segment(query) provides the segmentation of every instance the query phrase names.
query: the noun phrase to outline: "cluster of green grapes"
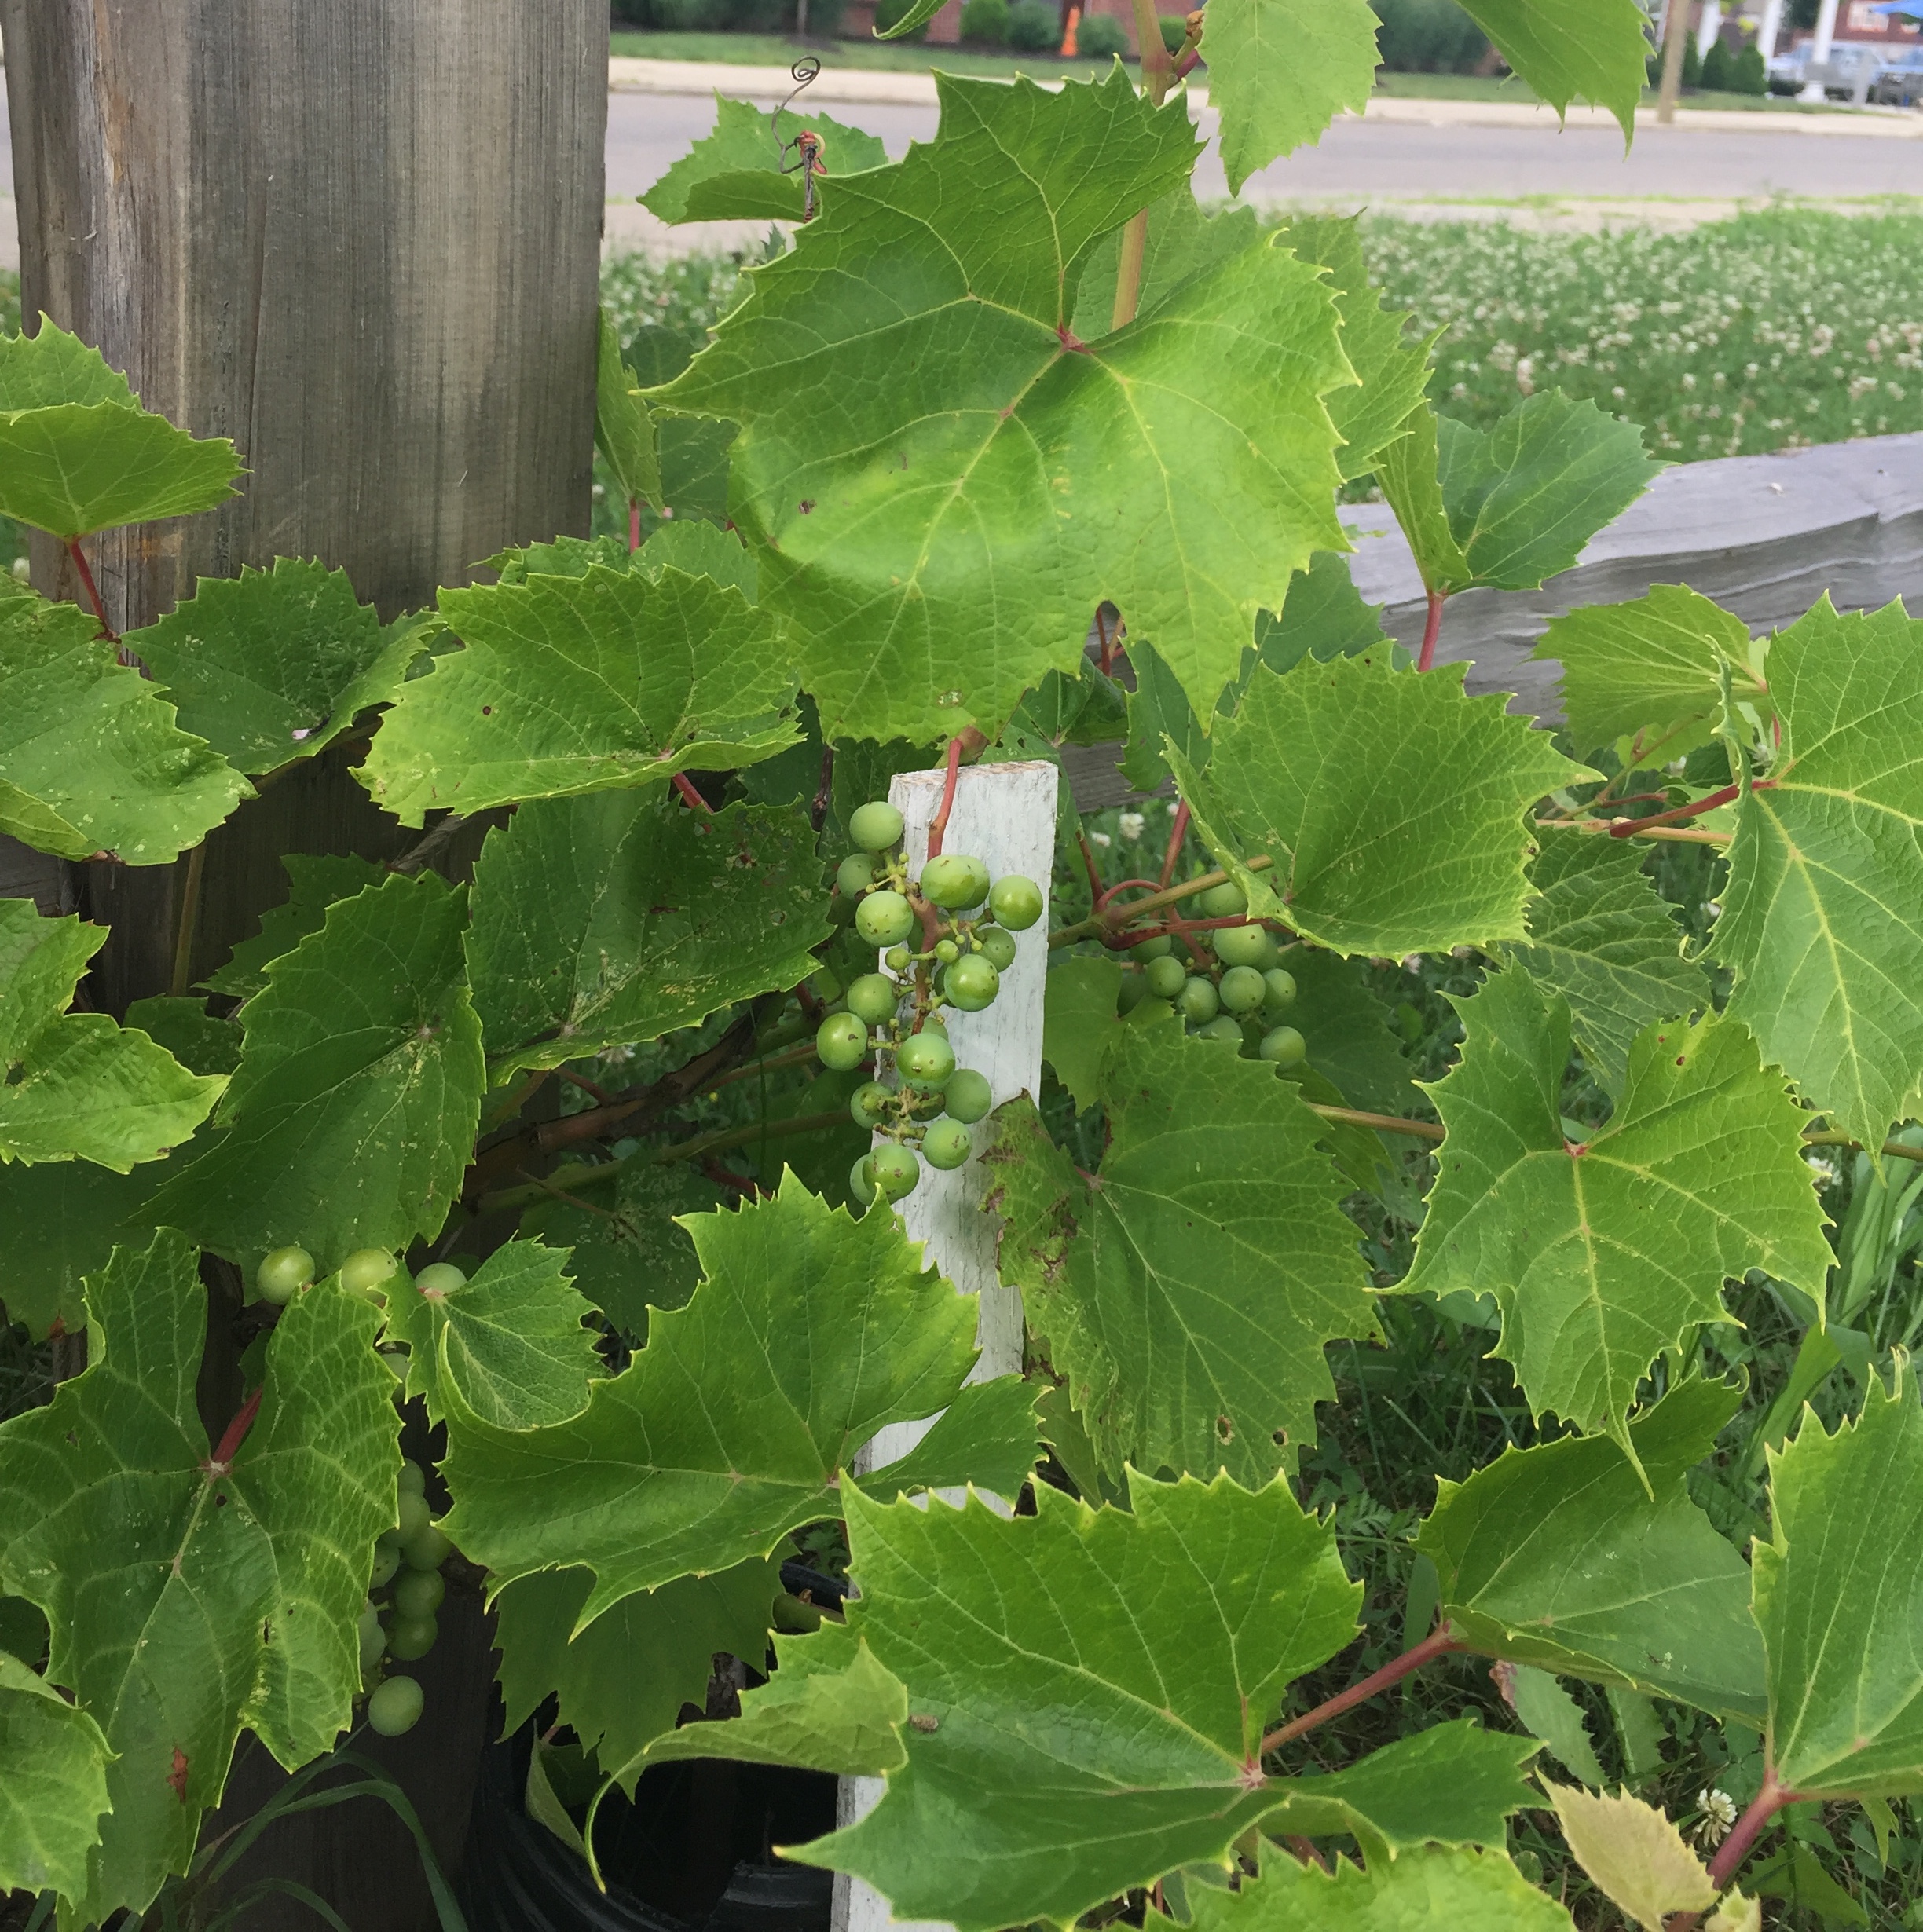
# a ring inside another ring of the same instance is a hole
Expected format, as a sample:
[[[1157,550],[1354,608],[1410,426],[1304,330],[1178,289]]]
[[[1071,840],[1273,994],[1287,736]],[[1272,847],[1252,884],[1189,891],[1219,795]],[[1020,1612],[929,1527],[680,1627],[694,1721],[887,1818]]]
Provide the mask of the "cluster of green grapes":
[[[1273,935],[1259,922],[1207,929],[1192,935],[1197,945],[1213,951],[1215,963],[1201,970],[1175,937],[1164,934],[1143,941],[1130,950],[1138,968],[1125,973],[1117,1006],[1125,1016],[1149,1000],[1165,1002],[1183,1016],[1197,1037],[1231,1044],[1273,1064],[1283,1075],[1296,1074],[1306,1063],[1308,1047],[1302,1033],[1280,1019],[1298,996],[1295,979],[1279,962],[1280,950]],[[1200,918],[1229,918],[1247,913],[1247,898],[1240,886],[1227,881],[1199,894],[1196,904]]]
[[[892,1063],[896,1084],[877,1077],[863,1084],[850,1099],[852,1119],[881,1136],[881,1143],[855,1165],[850,1185],[859,1202],[903,1198],[918,1184],[921,1161],[942,1170],[960,1167],[972,1151],[970,1129],[993,1106],[990,1083],[978,1071],[959,1067],[941,1014],[947,1008],[970,1012],[988,1008],[1016,953],[1013,934],[1034,926],[1045,908],[1042,889],[1034,880],[1013,873],[994,880],[979,858],[943,853],[927,860],[916,880],[908,880],[901,812],[885,801],[864,803],[851,815],[849,832],[859,849],[840,862],[836,906],[850,913],[860,939],[884,951],[884,970],[859,975],[846,987],[841,1007],[823,1019],[815,1039],[818,1057],[830,1070],[851,1070],[873,1055],[877,1077]]]

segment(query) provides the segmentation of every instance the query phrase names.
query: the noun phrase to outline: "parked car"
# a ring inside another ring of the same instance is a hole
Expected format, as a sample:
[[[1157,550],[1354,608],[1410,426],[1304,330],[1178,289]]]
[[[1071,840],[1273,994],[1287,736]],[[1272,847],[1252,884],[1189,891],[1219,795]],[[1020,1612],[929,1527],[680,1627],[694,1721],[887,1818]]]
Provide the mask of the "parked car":
[[[1806,41],[1771,60],[1767,66],[1771,90],[1781,93],[1797,93],[1813,78],[1820,78],[1826,96],[1848,99],[1859,105],[1868,101],[1881,68],[1888,63],[1883,47],[1869,43],[1840,41],[1833,42],[1830,58],[1818,74],[1813,71],[1810,57],[1813,42]]]
[[[1910,107],[1923,101],[1923,46],[1907,49],[1880,67],[1871,90],[1870,98],[1880,104]]]

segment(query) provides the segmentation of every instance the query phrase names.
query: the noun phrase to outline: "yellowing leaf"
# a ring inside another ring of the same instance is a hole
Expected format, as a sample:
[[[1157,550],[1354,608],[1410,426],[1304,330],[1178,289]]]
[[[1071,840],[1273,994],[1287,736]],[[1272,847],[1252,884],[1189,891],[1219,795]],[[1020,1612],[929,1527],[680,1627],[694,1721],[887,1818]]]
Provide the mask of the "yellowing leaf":
[[[1622,1791],[1614,1796],[1564,1787],[1544,1780],[1544,1787],[1557,1813],[1571,1852],[1598,1887],[1646,1932],[1665,1932],[1668,1917],[1676,1912],[1701,1911],[1714,1902],[1717,1889],[1705,1868],[1665,1813]]]

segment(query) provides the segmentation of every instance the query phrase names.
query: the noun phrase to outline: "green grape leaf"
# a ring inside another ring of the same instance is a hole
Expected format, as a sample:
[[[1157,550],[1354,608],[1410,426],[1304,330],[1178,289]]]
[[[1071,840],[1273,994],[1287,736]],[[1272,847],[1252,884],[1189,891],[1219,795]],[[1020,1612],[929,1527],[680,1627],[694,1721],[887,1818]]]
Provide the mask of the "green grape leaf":
[[[1770,1457],[1773,1532],[1753,1546],[1753,1606],[1767,1656],[1771,1756],[1776,1779],[1785,1788],[1811,1798],[1914,1796],[1923,1791],[1923,1697],[1916,1670],[1916,1607],[1923,1588],[1923,1420],[1913,1372],[1899,1355],[1887,1392],[1877,1375],[1868,1376],[1861,1414],[1828,1434],[1809,1409],[1794,1440]]]
[[[1923,807],[1923,624],[1907,619],[1900,602],[1874,615],[1837,616],[1826,596],[1771,645],[1768,669],[1782,736],[1767,788],[1751,787],[1739,802],[1722,913],[1711,931],[1711,951],[1736,975],[1728,1010],[1754,1031],[1766,1058],[1786,1070],[1806,1101],[1854,1137],[1879,1147],[1892,1122],[1914,1114],[1923,1096],[1923,1006],[1915,967],[1923,952],[1923,857],[1914,836]]]
[[[652,1039],[763,992],[790,988],[809,977],[819,964],[810,950],[830,935],[813,832],[804,810],[734,807],[706,818],[658,793],[621,791],[530,803],[488,836],[475,871],[467,958],[493,1080]]]
[[[1155,792],[1170,780],[1170,763],[1167,748],[1170,744],[1196,772],[1206,767],[1213,745],[1176,675],[1148,642],[1134,640],[1130,646],[1128,660],[1134,675],[1134,688],[1127,694],[1128,743],[1118,767],[1129,784],[1141,792]]]
[[[40,850],[76,861],[111,851],[129,865],[165,864],[199,841],[253,792],[246,780],[200,740],[178,727],[174,708],[152,683],[117,661],[114,644],[98,636],[93,620],[75,607],[25,596],[0,600],[0,829]]]
[[[595,442],[626,499],[645,499],[658,513],[664,505],[654,423],[621,355],[618,334],[606,304],[599,309]]]
[[[533,576],[548,575],[583,577],[597,564],[622,573],[639,569],[639,552],[630,549],[625,536],[609,532],[584,540],[561,533],[551,540],[509,547],[485,559],[484,567],[495,570],[499,584],[524,584]]]
[[[921,1252],[887,1214],[855,1220],[821,1202],[788,1173],[775,1198],[687,1220],[705,1278],[683,1310],[654,1314],[648,1344],[623,1374],[595,1384],[584,1414],[558,1426],[515,1433],[456,1420],[446,1466],[456,1499],[448,1533],[500,1584],[554,1564],[586,1565],[597,1580],[579,1616],[587,1624],[621,1597],[687,1574],[705,1575],[773,1550],[788,1531],[836,1512],[854,1454],[885,1424],[925,1418],[952,1400],[975,1359],[976,1302],[921,1267]]]
[[[1220,114],[1222,158],[1232,193],[1239,193],[1248,176],[1306,143],[1315,143],[1335,115],[1346,109],[1361,115],[1374,88],[1378,16],[1363,0],[1220,0],[1217,8],[1205,13],[1202,50],[1208,66],[1209,102]]]
[[[1503,1847],[1507,1815],[1540,1802],[1522,1775],[1540,1747],[1534,1740],[1485,1731],[1471,1718],[1418,1731],[1333,1773],[1278,1781],[1270,1787],[1284,1801],[1264,1821],[1266,1831],[1313,1836],[1349,1832],[1363,1846],[1372,1869],[1425,1843]]]
[[[72,918],[43,918],[31,900],[0,900],[0,1162],[87,1160],[123,1174],[137,1163],[155,1160],[191,1135],[222,1094],[223,1080],[194,1075],[137,1027],[122,1028],[104,1014],[67,1012],[86,962],[107,939],[107,929]]]
[[[1315,1440],[1314,1404],[1335,1395],[1323,1348],[1332,1337],[1373,1336],[1376,1322],[1353,1228],[1339,1208],[1347,1188],[1317,1147],[1323,1126],[1266,1063],[1241,1058],[1165,1022],[1119,1028],[1101,1081],[1109,1143],[1092,1183],[1054,1145],[1025,1098],[1000,1109],[1001,1134],[982,1158],[991,1175],[984,1206],[1000,1217],[999,1275],[1023,1290],[1028,1322],[1068,1384],[1106,1468],[1207,1471],[1222,1466],[1242,1482],[1265,1482]]]
[[[897,163],[843,180],[789,254],[752,273],[749,295],[658,401],[740,423],[731,456],[731,514],[761,549],[764,597],[793,621],[797,660],[829,737],[946,738],[972,722],[991,737],[1046,670],[1075,668],[1090,612],[1110,598],[1136,635],[1150,638],[1199,707],[1236,673],[1258,609],[1280,602],[1291,572],[1345,540],[1333,516],[1336,434],[1321,398],[1355,380],[1339,345],[1335,298],[1314,267],[1267,244],[1241,250],[1189,278],[1126,329],[1086,344],[1067,327],[1093,243],[1188,175],[1197,148],[1184,107],[1150,108],[1119,67],[1101,82],[1043,90],[938,75],[942,131]]]
[[[290,1769],[329,1749],[347,1722],[361,1676],[355,1635],[376,1535],[392,1523],[397,1465],[391,1375],[371,1348],[376,1316],[367,1303],[326,1286],[302,1295],[285,1309],[269,1344],[257,1418],[229,1462],[213,1463],[195,1399],[208,1317],[192,1244],[164,1230],[141,1250],[123,1249],[90,1286],[90,1367],[41,1407],[0,1424],[0,1585],[44,1610],[53,1634],[48,1677],[71,1688],[116,1755],[106,1774],[112,1807],[71,1916],[79,1925],[104,1920],[123,1905],[140,1912],[169,1873],[185,1872],[203,1812],[218,1802],[239,1731],[244,1725]]]
[[[818,137],[824,173],[815,181],[818,208],[834,193],[835,177],[885,165],[886,149],[878,137],[825,116],[782,112],[771,126],[770,115],[754,104],[716,95],[716,126],[682,156],[640,199],[659,220],[672,224],[729,218],[800,221],[804,214],[804,181],[794,143],[804,130]]]
[[[1299,944],[1284,950],[1278,962],[1296,981],[1297,997],[1276,1022],[1291,1025],[1305,1036],[1309,1065],[1332,1085],[1345,1103],[1353,1107],[1402,1115],[1416,1102],[1410,1063],[1403,1053],[1386,1008],[1364,982],[1361,965]]]
[[[144,1033],[194,1074],[206,1076],[229,1076],[237,1067],[242,1040],[240,1029],[233,1020],[216,1017],[207,1011],[203,1000],[186,996],[153,996],[130,1002],[125,1014],[125,1026]]]
[[[1045,980],[1042,1055],[1073,1098],[1078,1112],[1095,1104],[1102,1061],[1118,1026],[1117,1003],[1123,969],[1108,957],[1075,957],[1053,964]]]
[[[107,402],[130,408],[138,408],[138,400],[124,375],[112,368],[98,350],[57,325],[42,312],[35,335],[0,335],[0,414],[63,404],[88,405]]]
[[[883,1506],[844,1483],[853,1576],[861,1594],[848,1605],[849,1629],[907,1689],[907,1767],[890,1775],[881,1803],[862,1820],[789,1855],[859,1875],[883,1894],[899,1919],[938,1918],[964,1932],[998,1932],[1012,1924],[1066,1927],[1101,1901],[1185,1864],[1225,1864],[1232,1842],[1274,1806],[1278,1786],[1261,1775],[1259,1743],[1289,1684],[1350,1641],[1362,1592],[1343,1573],[1331,1527],[1301,1510],[1281,1478],[1251,1494],[1227,1478],[1162,1484],[1130,1474],[1130,1510],[1094,1510],[1038,1484],[1035,1515],[1005,1520],[982,1503]]]
[[[1504,1319],[1497,1356],[1511,1363],[1535,1415],[1551,1412],[1584,1430],[1607,1429],[1637,1462],[1628,1414],[1652,1359],[1705,1323],[1727,1320],[1722,1283],[1758,1268],[1821,1300],[1831,1257],[1800,1135],[1806,1118],[1760,1060],[1751,1035],[1728,1021],[1657,1023],[1632,1047],[1621,1097],[1609,1122],[1580,1147],[1565,1140],[1559,1103],[1570,1037],[1567,1004],[1512,968],[1489,977],[1474,998],[1457,1003],[1467,1034],[1460,1065],[1430,1090],[1447,1132],[1405,1291],[1443,1295],[1461,1289],[1493,1293]]]
[[[326,1272],[361,1246],[401,1250],[414,1236],[437,1235],[466,1168],[485,1081],[479,1023],[472,1009],[461,954],[466,893],[426,873],[415,879],[399,875],[329,907],[324,926],[266,968],[267,985],[243,1009],[244,1050],[215,1119],[226,1132],[163,1186],[152,1204],[155,1217],[251,1268],[267,1250],[299,1242]]]
[[[876,27],[874,31],[875,39],[885,41],[899,38],[921,28],[939,12],[944,0],[910,0],[910,3],[899,18],[886,28]]]
[[[1633,138],[1635,113],[1648,82],[1649,16],[1635,0],[1462,0],[1464,9],[1493,41],[1511,69],[1540,97],[1562,115],[1573,99],[1592,102],[1612,112],[1623,129],[1626,144]]]
[[[1706,1458],[1738,1404],[1739,1392],[1720,1383],[1688,1381],[1628,1424],[1635,1454],[1650,1487],[1606,1438],[1566,1436],[1525,1450],[1511,1449],[1460,1484],[1440,1478],[1437,1504],[1420,1531],[1417,1547],[1436,1565],[1443,1615],[1478,1651],[1544,1670],[1661,1696],[1746,1722],[1760,1722],[1766,1711],[1762,1645],[1749,1611],[1748,1568],[1687,1494],[1687,1473]]]
[[[1432,404],[1425,404],[1407,418],[1404,434],[1385,448],[1377,463],[1376,478],[1406,539],[1424,585],[1431,594],[1445,594],[1473,582],[1473,573],[1456,536],[1438,479],[1440,423]]]
[[[1171,747],[1169,757],[1200,836],[1247,893],[1251,913],[1283,919],[1303,937],[1339,953],[1390,957],[1525,937],[1526,862],[1533,854],[1522,811],[1538,798],[1583,774],[1524,719],[1507,715],[1501,696],[1467,697],[1456,664],[1416,677],[1394,671],[1386,652],[1300,664],[1284,676],[1258,668],[1236,715],[1218,723],[1209,770],[1201,776]],[[1274,869],[1251,872],[1247,861],[1266,854]]]
[[[391,701],[420,646],[410,623],[384,628],[374,609],[357,602],[346,574],[312,562],[282,558],[268,572],[244,568],[237,579],[201,578],[195,595],[152,624],[126,637],[126,647],[149,667],[179,710],[180,727],[203,738],[236,769],[252,776],[315,754],[347,730],[361,712]]]
[[[825,1623],[815,1633],[803,1637],[777,1636],[775,1645],[779,1667],[769,1681],[742,1694],[740,1716],[722,1722],[691,1724],[656,1739],[646,1752],[646,1763],[716,1757],[796,1767],[848,1776],[881,1776],[904,1768],[908,1758],[899,1735],[910,1715],[906,1687],[876,1661],[861,1637],[843,1625]]]
[[[473,811],[518,800],[666,783],[679,771],[748,765],[794,741],[793,653],[782,644],[775,620],[730,587],[668,567],[654,580],[643,573],[592,567],[583,578],[538,576],[524,583],[441,591],[439,608],[467,648],[436,659],[433,675],[406,682],[358,774],[378,803],[414,826],[432,809]]]
[[[52,1685],[13,1656],[0,1651],[0,1892],[54,1890],[71,1900],[86,1890],[88,1855],[101,1840],[101,1820],[109,1803],[107,1774],[109,1747],[93,1716],[68,1703]]]
[[[1584,607],[1553,619],[1531,655],[1562,664],[1564,713],[1571,737],[1583,750],[1594,750],[1630,739],[1631,763],[1662,749],[1672,757],[1687,749],[1723,708],[1722,679],[1727,671],[1734,697],[1754,705],[1771,704],[1748,628],[1742,620],[1698,592],[1681,585],[1657,585],[1640,599]]]
[[[1599,1083],[1612,1095],[1621,1092],[1635,1037],[1654,1021],[1689,1015],[1707,1005],[1710,987],[1701,964],[1685,956],[1683,931],[1644,869],[1645,855],[1630,841],[1560,832],[1548,837],[1529,874],[1539,894],[1526,912],[1529,939],[1504,950],[1545,990],[1563,996],[1570,1005],[1573,1041]]]
[[[865,1474],[862,1480],[876,1495],[926,1489],[960,1488],[971,1483],[985,1492],[1012,1499],[1031,1476],[1041,1453],[1037,1390],[1019,1375],[1005,1375],[964,1385],[914,1447],[903,1455]]]
[[[1508,1679],[1509,1696],[1517,1717],[1531,1736],[1540,1740],[1548,1755],[1587,1786],[1599,1791],[1606,1781],[1588,1731],[1584,1708],[1551,1674],[1525,1664],[1511,1667]]]
[[[1256,627],[1255,642],[1262,662],[1274,672],[1285,673],[1308,657],[1324,663],[1339,657],[1359,657],[1394,646],[1380,625],[1383,606],[1368,604],[1355,589],[1347,558],[1332,552],[1317,552],[1308,568],[1292,578],[1280,613],[1263,613]]]
[[[9,1322],[24,1323],[36,1341],[55,1330],[74,1334],[87,1323],[82,1280],[104,1266],[115,1243],[143,1239],[152,1224],[145,1207],[171,1164],[158,1161],[135,1166],[124,1174],[82,1159],[36,1165],[0,1164],[0,1300]]]
[[[280,862],[291,884],[288,899],[262,913],[258,934],[236,946],[229,961],[205,982],[210,992],[245,1001],[266,986],[267,967],[322,928],[329,907],[337,901],[351,898],[370,886],[379,886],[390,875],[386,868],[376,862],[350,855],[294,854],[284,854]]]
[[[1150,204],[1137,298],[1137,313],[1148,313],[1189,277],[1260,241],[1262,225],[1251,207],[1231,207],[1206,215],[1195,197],[1192,182],[1186,181]],[[1090,342],[1111,331],[1121,250],[1122,231],[1117,228],[1094,243],[1087,252],[1070,325],[1071,334]]]
[[[564,1272],[567,1253],[526,1240],[507,1242],[489,1256],[463,1286],[448,1290],[401,1288],[388,1292],[387,1334],[410,1348],[405,1392],[423,1399],[432,1420],[464,1414],[502,1429],[525,1429],[558,1423],[580,1413],[588,1403],[590,1382],[603,1373],[592,1330],[582,1326],[591,1309]]]
[[[559,1700],[559,1721],[572,1727],[580,1741],[632,1791],[647,1744],[672,1729],[684,1704],[702,1705],[716,1652],[731,1652],[760,1670],[765,1658],[771,1607],[782,1591],[778,1563],[756,1557],[708,1577],[687,1577],[624,1597],[570,1640],[593,1584],[592,1572],[577,1568],[537,1572],[509,1584],[494,1600],[506,1730],[516,1729],[551,1692]]]
[[[1340,1856],[1331,1869],[1299,1861],[1274,1846],[1263,1846],[1261,1877],[1233,1894],[1198,1888],[1189,1893],[1194,1932],[1437,1932],[1445,1927],[1475,1932],[1573,1932],[1574,1923],[1564,1907],[1528,1883],[1500,1848],[1481,1852],[1437,1850],[1410,1854],[1379,1866],[1372,1860],[1366,1873]]]
[[[660,525],[633,557],[634,566],[657,581],[664,568],[672,566],[690,576],[709,576],[718,584],[735,586],[751,605],[757,601],[759,569],[754,556],[735,534],[713,523],[685,519]]]

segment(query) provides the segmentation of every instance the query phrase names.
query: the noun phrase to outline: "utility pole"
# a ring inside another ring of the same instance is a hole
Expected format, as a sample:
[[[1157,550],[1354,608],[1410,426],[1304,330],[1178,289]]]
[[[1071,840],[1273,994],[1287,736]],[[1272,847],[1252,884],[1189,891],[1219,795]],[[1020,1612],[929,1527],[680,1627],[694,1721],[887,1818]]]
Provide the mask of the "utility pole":
[[[1659,123],[1666,126],[1673,123],[1680,93],[1685,46],[1689,29],[1687,0],[1669,0],[1664,44],[1664,57],[1661,76],[1657,116]]]

